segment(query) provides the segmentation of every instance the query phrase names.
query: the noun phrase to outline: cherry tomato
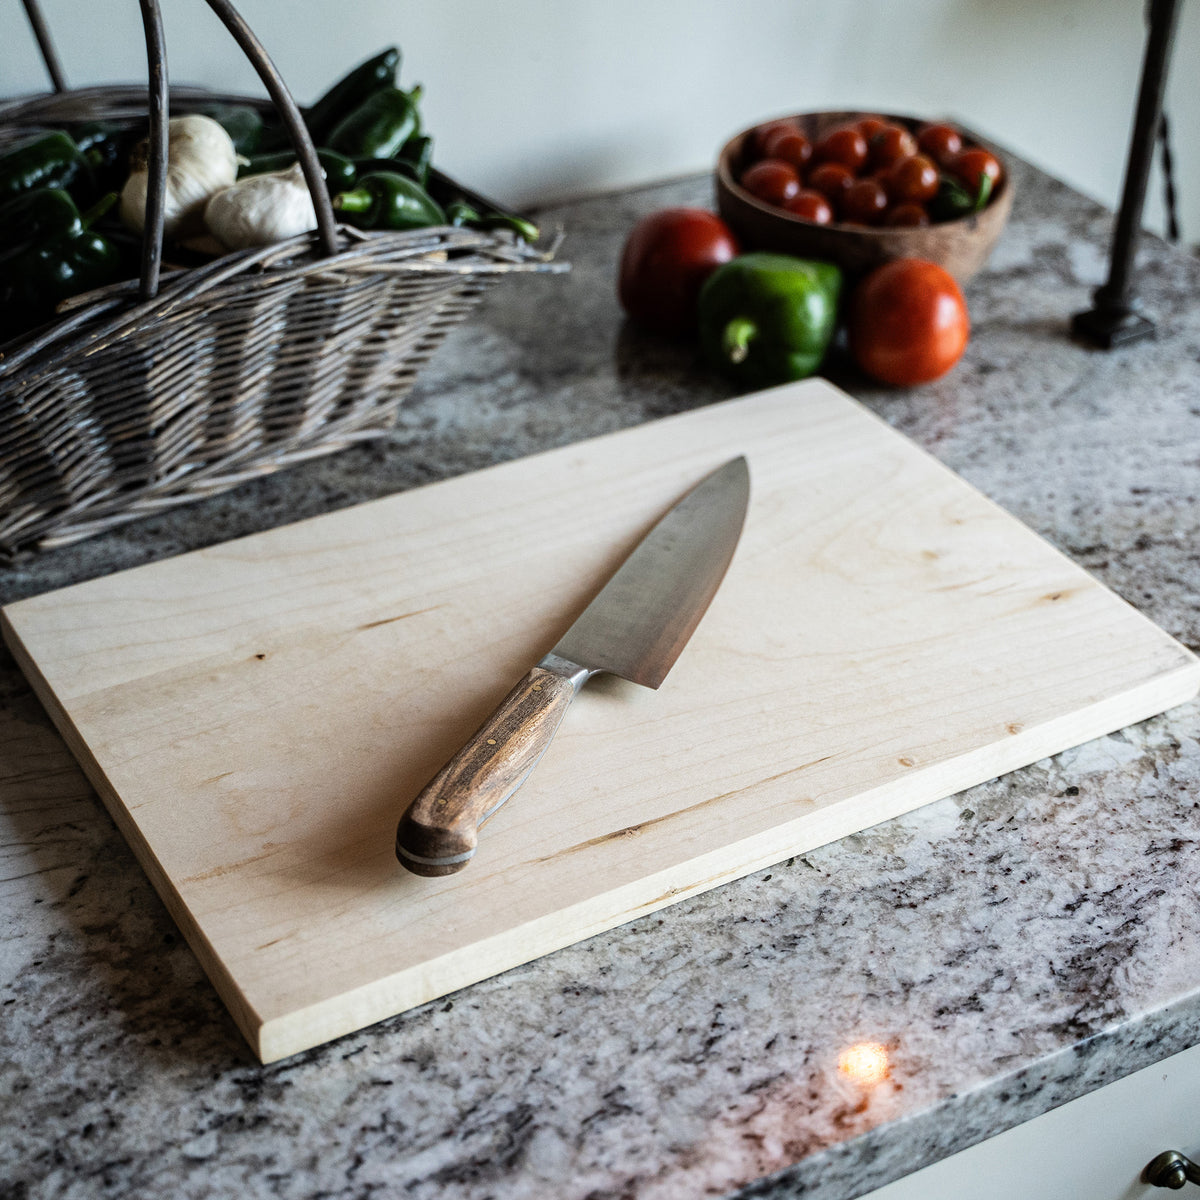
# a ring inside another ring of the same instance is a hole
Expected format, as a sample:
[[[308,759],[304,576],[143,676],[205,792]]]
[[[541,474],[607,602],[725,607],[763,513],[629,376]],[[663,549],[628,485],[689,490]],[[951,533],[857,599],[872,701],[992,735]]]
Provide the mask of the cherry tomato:
[[[782,160],[799,169],[806,167],[812,156],[813,151],[811,142],[798,128],[781,126],[772,131],[763,142],[765,157]]]
[[[918,227],[927,226],[931,223],[929,215],[923,205],[916,203],[904,203],[896,206],[885,215],[883,224],[890,227]]]
[[[963,147],[961,135],[954,127],[943,123],[938,123],[925,126],[917,137],[918,149],[928,155],[937,164],[946,165]]]
[[[871,138],[885,127],[887,123],[882,118],[876,117],[866,117],[856,121],[856,127],[869,144]]]
[[[831,162],[842,164],[855,173],[861,169],[867,160],[867,143],[861,132],[851,124],[834,129],[818,140],[813,150],[813,160],[820,163]]]
[[[822,194],[836,210],[844,194],[855,179],[853,172],[841,163],[824,163],[815,167],[808,176],[808,187]]]
[[[839,210],[844,220],[868,225],[879,224],[888,206],[888,199],[886,191],[880,182],[873,178],[864,178],[853,181],[842,196]]]
[[[763,159],[747,168],[741,176],[740,183],[747,191],[770,204],[780,206],[793,197],[801,188],[800,175],[791,164],[775,159]]]
[[[901,386],[912,386],[940,378],[958,362],[968,342],[970,326],[967,305],[955,280],[941,267],[924,260],[909,258],[891,261],[870,272],[857,287],[851,299],[848,327],[851,352],[862,370],[881,382]]]
[[[785,210],[807,221],[823,225],[830,224],[833,219],[833,211],[826,197],[819,192],[811,189],[803,189],[783,205]]]
[[[784,118],[770,121],[754,129],[750,137],[751,149],[755,157],[763,157],[766,153],[766,141],[774,133],[778,131],[799,132],[799,126],[792,120]]]
[[[741,249],[733,233],[718,216],[701,208],[672,207],[649,214],[634,225],[625,244],[618,269],[618,300],[630,318],[647,328],[671,336],[684,336],[693,330],[696,320],[696,299],[701,286],[714,269],[736,256]]]
[[[940,176],[936,166],[930,158],[922,154],[916,154],[898,161],[886,170],[881,179],[890,199],[897,204],[911,202],[918,204],[928,202],[937,194]]]
[[[958,177],[973,194],[977,194],[985,175],[990,177],[993,186],[999,181],[1001,174],[1001,166],[997,159],[989,152],[977,147],[961,151],[946,165]]]
[[[917,150],[916,140],[908,130],[899,125],[889,124],[873,136],[869,145],[869,161],[872,168],[876,170],[889,167],[903,158],[911,157]]]

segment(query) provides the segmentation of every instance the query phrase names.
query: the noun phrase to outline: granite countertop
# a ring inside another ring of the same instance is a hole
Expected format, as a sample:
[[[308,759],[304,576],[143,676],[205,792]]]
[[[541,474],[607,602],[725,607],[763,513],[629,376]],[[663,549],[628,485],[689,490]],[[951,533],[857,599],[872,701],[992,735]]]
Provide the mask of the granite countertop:
[[[1193,703],[659,912],[331,1044],[266,1067],[259,1067],[125,844],[6,652],[0,655],[0,1013],[0,1197],[429,1197],[680,1200],[726,1194],[847,1200],[1200,1040],[1200,704]],[[1044,174],[1018,163],[1014,216],[988,268],[967,289],[975,331],[963,362],[944,380],[913,392],[880,390],[837,365],[831,378],[1041,534],[1191,648],[1200,648],[1200,261],[1150,238],[1143,244],[1142,296],[1160,324],[1158,339],[1106,354],[1070,342],[1066,323],[1104,277],[1111,216]],[[623,236],[638,215],[669,203],[712,203],[707,177],[585,200],[544,215],[566,227],[570,275],[506,280],[428,365],[392,436],[2,570],[2,602],[732,396],[682,348],[659,345],[623,325],[614,294],[614,270]],[[866,1072],[847,1069],[846,1050],[869,1048]]]

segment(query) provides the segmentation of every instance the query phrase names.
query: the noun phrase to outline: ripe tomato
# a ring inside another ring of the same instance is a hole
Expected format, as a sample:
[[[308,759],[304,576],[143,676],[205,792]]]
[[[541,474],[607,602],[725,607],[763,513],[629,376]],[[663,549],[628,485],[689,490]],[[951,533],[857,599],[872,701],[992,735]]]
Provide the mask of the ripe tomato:
[[[855,179],[853,172],[841,163],[824,163],[814,168],[808,176],[808,187],[824,195],[831,205],[836,209],[845,193]]]
[[[800,192],[801,184],[799,174],[791,164],[775,159],[763,159],[753,164],[741,174],[740,184],[753,195],[773,205],[780,206]]]
[[[958,362],[968,342],[970,325],[967,307],[957,283],[943,268],[927,261],[909,258],[890,261],[870,272],[857,287],[851,299],[848,328],[851,351],[860,368],[880,382],[907,387],[933,380],[945,374]]]
[[[763,152],[765,157],[784,161],[798,169],[806,167],[812,156],[812,145],[808,138],[796,127],[783,125],[776,128],[766,136],[763,142]]]
[[[832,223],[833,213],[828,200],[820,192],[809,189],[803,189],[783,206],[785,210],[805,220],[822,225]]]
[[[853,172],[858,172],[867,161],[867,143],[861,132],[851,124],[834,129],[818,140],[813,150],[813,160],[820,163],[835,162],[844,165]]]
[[[753,129],[750,140],[752,153],[759,158],[766,154],[766,142],[771,135],[778,131],[799,132],[799,126],[793,121],[787,118],[775,119]]]
[[[652,213],[636,222],[626,241],[619,266],[618,295],[622,306],[630,318],[648,329],[672,336],[684,336],[693,330],[696,320],[696,302],[699,290],[709,274],[741,251],[733,232],[717,215],[699,208],[674,207]]]
[[[978,194],[984,175],[990,177],[993,186],[998,182],[1001,174],[1001,166],[997,159],[987,151],[978,147],[961,151],[946,166],[961,180],[972,194]]]
[[[868,225],[879,224],[888,206],[888,198],[884,188],[878,180],[869,177],[856,180],[846,189],[841,201],[840,211],[844,220]]]
[[[893,203],[926,203],[937,195],[939,183],[939,173],[933,161],[923,154],[916,154],[898,161],[884,172],[882,181]]]
[[[919,134],[917,140],[919,150],[926,154],[940,165],[946,165],[963,147],[962,137],[954,127],[943,123],[927,125]]]
[[[903,203],[890,210],[884,218],[884,225],[891,227],[919,227],[928,226],[931,222],[927,211],[923,205],[915,203]]]
[[[899,125],[888,124],[873,136],[869,145],[869,161],[872,169],[877,170],[887,168],[904,158],[910,157],[917,152],[916,140],[908,130]]]
[[[860,132],[869,143],[871,138],[878,132],[879,132],[888,124],[880,117],[869,116],[860,119],[856,122],[856,126]]]

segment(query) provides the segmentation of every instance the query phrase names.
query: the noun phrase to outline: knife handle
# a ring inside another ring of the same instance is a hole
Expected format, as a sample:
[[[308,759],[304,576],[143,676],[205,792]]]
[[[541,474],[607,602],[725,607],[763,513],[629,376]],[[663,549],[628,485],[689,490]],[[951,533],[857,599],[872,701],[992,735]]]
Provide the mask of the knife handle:
[[[464,868],[476,851],[478,827],[520,787],[548,746],[573,697],[590,672],[549,655],[523,678],[458,753],[438,772],[413,801],[399,823],[396,838],[396,856],[407,869],[421,876],[446,876]]]

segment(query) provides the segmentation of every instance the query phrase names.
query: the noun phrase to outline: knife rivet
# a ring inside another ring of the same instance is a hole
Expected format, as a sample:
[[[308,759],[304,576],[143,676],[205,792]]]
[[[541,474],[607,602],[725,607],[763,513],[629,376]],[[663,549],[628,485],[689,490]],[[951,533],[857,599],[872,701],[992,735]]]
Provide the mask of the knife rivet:
[[[536,691],[541,691],[541,685],[536,683],[532,685],[531,690]]]
[[[497,745],[496,739],[490,737],[487,741],[487,745]]]

